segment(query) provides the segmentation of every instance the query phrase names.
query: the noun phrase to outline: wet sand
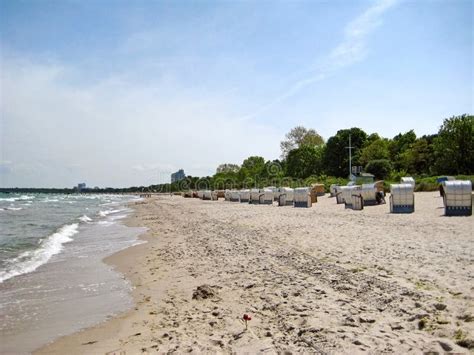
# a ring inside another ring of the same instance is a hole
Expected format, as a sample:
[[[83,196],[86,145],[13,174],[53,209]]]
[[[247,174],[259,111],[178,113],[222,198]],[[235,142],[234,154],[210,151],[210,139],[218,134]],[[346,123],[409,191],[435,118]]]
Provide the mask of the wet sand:
[[[135,287],[133,294],[136,305],[131,311],[94,327],[62,338],[36,352],[40,354],[127,353],[185,352],[254,353],[298,352],[337,353],[383,352],[418,353],[427,351],[468,353],[474,346],[474,217],[443,217],[442,199],[435,193],[416,193],[416,213],[408,215],[389,214],[389,205],[367,207],[362,211],[347,210],[325,195],[312,209],[241,204],[222,201],[203,201],[178,197],[154,197],[136,204],[127,225],[148,227],[149,231],[142,237],[149,242],[120,252],[106,259],[130,280]],[[252,317],[247,332],[241,316],[245,313]]]

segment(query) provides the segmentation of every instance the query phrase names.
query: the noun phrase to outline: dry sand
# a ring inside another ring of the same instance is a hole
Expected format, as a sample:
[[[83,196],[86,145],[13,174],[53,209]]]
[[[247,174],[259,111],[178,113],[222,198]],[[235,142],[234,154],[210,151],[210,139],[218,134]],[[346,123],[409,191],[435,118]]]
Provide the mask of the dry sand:
[[[419,353],[428,351],[469,353],[474,345],[474,256],[473,217],[443,217],[442,201],[436,193],[416,193],[416,213],[408,215],[388,214],[388,205],[367,207],[362,211],[347,210],[325,195],[312,209],[241,204],[222,201],[203,201],[178,197],[155,197],[136,204],[134,214],[128,224],[149,227],[149,232],[143,237],[149,242],[120,252],[107,260],[133,281],[136,308],[121,316],[84,331],[62,338],[36,352],[40,354],[102,354],[106,353],[125,354],[167,352],[270,353],[283,352],[341,353],[380,352]],[[247,332],[242,319],[244,312],[252,316]]]

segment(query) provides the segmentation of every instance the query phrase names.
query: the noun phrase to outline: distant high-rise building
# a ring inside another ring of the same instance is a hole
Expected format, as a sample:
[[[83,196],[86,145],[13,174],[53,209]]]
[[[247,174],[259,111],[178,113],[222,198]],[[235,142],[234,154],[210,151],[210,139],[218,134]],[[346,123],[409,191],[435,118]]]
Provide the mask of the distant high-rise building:
[[[80,183],[77,185],[77,189],[79,193],[80,192],[85,189],[86,189],[86,183]]]
[[[185,179],[185,177],[186,177],[183,169],[181,169],[176,172],[171,174],[171,183],[172,183]]]

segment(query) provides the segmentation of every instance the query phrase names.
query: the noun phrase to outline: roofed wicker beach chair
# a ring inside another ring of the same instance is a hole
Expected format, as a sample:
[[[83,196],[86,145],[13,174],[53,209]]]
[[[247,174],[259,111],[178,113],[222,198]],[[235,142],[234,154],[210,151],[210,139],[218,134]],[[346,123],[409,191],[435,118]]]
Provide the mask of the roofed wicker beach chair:
[[[230,195],[230,201],[233,202],[240,202],[240,194],[238,190],[231,190]]]
[[[444,181],[443,183],[444,195],[443,199],[445,210],[445,216],[472,216],[472,185],[471,181],[467,180],[458,180],[456,181]]]
[[[344,201],[345,208],[349,208],[352,209],[352,195],[355,195],[360,196],[361,186],[357,185],[353,185],[349,186],[342,186],[341,189],[342,193],[342,197]]]
[[[204,190],[202,194],[202,199],[205,200],[212,200],[212,191],[210,190]]]
[[[351,197],[351,202],[352,210],[363,210],[364,208],[364,200],[362,196],[358,194],[353,194]]]
[[[251,189],[250,192],[250,199],[249,203],[252,204],[259,204],[260,202],[260,190],[258,189]]]
[[[264,204],[269,205],[273,204],[274,198],[274,194],[273,189],[267,188],[263,189],[262,189],[259,196],[259,204]]]
[[[310,208],[312,205],[311,195],[310,188],[306,187],[301,187],[303,188],[295,188],[294,191],[294,207]]]
[[[390,202],[390,213],[413,213],[415,208],[414,189],[414,185],[410,184],[392,184],[390,188],[391,189]]]
[[[250,199],[250,190],[246,189],[244,189],[239,191],[240,201],[242,203],[249,203]]]
[[[280,189],[280,193],[278,201],[278,206],[289,206],[293,205],[294,201],[294,189],[286,187]]]
[[[274,201],[278,201],[279,199],[280,193],[281,195],[281,189],[276,187],[268,187],[273,190],[273,199]]]
[[[193,196],[193,191],[189,190],[190,191],[186,191],[182,193],[182,196],[185,198],[192,198]]]
[[[339,204],[343,204],[344,202],[344,200],[342,192],[342,187],[344,186],[336,186],[334,187],[335,189],[336,203]]]
[[[373,184],[362,184],[360,190],[360,196],[361,196],[363,200],[363,204],[366,206],[371,206],[380,204],[380,198],[378,198],[378,194],[377,187],[376,188],[375,183]]]

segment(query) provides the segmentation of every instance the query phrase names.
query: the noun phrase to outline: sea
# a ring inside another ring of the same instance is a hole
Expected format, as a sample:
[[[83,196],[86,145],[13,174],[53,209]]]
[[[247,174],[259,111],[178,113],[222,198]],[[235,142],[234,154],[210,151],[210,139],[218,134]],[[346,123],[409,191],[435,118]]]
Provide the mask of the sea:
[[[137,238],[146,228],[126,227],[122,221],[133,211],[126,205],[139,199],[135,196],[95,194],[0,194],[0,353],[27,354],[59,337],[93,325],[124,312],[133,306],[130,282],[103,261],[104,258],[118,251],[143,242]]]

